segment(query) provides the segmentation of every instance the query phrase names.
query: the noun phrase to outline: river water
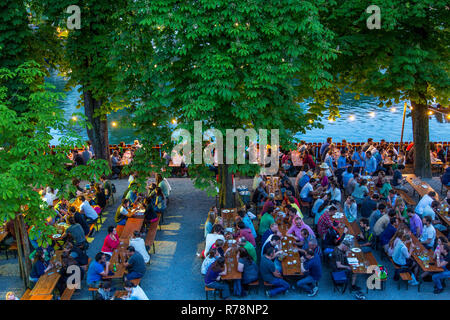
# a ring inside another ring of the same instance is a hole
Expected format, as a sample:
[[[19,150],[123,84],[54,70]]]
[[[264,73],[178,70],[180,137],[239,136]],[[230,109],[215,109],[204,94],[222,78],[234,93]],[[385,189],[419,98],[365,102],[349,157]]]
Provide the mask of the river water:
[[[403,109],[403,103],[395,105],[391,108],[381,108],[377,106],[379,102],[377,98],[361,96],[360,100],[354,100],[352,94],[343,94],[340,109],[341,117],[332,122],[328,120],[328,114],[326,114],[321,122],[324,126],[323,130],[318,128],[310,130],[305,134],[299,134],[298,137],[308,142],[323,142],[328,137],[333,137],[334,142],[345,139],[349,142],[360,142],[365,141],[370,137],[377,141],[384,139],[388,141],[400,141]],[[121,119],[127,116],[126,110],[119,110],[109,116],[109,140],[111,144],[117,144],[122,141],[128,144],[132,144],[136,137],[132,128],[121,127]],[[450,122],[441,113],[434,113],[430,118],[430,141],[450,141]],[[57,107],[64,109],[66,118],[70,119],[75,112],[84,113],[83,107],[76,109],[81,94],[75,88],[67,92],[64,100]],[[46,80],[56,87],[56,91],[63,93],[66,80],[54,74]],[[412,141],[412,121],[408,110],[405,122],[404,141]],[[54,131],[52,144],[58,144],[58,137],[63,133]],[[78,131],[83,138],[87,139],[86,129],[79,127]],[[115,127],[110,126],[113,121],[118,125]]]

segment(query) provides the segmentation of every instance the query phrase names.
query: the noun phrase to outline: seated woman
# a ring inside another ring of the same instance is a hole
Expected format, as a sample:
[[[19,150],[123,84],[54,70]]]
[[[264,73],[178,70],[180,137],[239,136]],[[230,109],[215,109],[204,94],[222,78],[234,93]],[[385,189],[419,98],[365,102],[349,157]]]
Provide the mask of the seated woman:
[[[212,206],[208,214],[208,215],[207,219],[205,223],[205,230],[204,235],[205,239],[206,237],[212,230],[212,228],[216,220],[216,218],[218,215],[218,211],[216,206]]]
[[[201,267],[201,273],[202,275],[206,275],[207,271],[213,262],[214,263],[217,259],[217,258],[221,256],[215,248],[211,248],[203,261]]]
[[[95,199],[95,203],[103,210],[106,206],[106,197],[104,189],[100,187],[101,186],[97,183],[94,184],[95,195],[96,193]]]
[[[120,242],[115,226],[112,226],[108,227],[108,233],[104,240],[103,246],[101,250],[106,255],[107,261],[111,258],[113,253],[115,249],[119,246]]]
[[[36,283],[39,279],[39,278],[53,267],[52,263],[45,260],[45,254],[43,249],[41,248],[37,248],[36,251],[34,258],[32,269],[30,274],[29,279],[31,282]]]
[[[166,200],[163,193],[161,188],[157,186],[156,191],[156,195],[154,205],[154,209],[156,213],[162,213],[166,208]]]
[[[157,221],[158,221],[158,217],[153,207],[151,198],[150,197],[146,197],[144,200],[145,211],[144,216],[144,220],[146,224],[147,225],[148,225]]]
[[[223,299],[228,299],[230,296],[230,292],[228,284],[221,281],[221,276],[227,275],[227,271],[225,262],[225,258],[219,257],[209,268],[206,274],[204,279],[206,287],[215,289],[220,292]]]
[[[237,254],[238,268],[237,266],[238,271],[242,273],[242,277],[241,281],[245,291],[243,293],[244,297],[246,295],[246,291],[248,291],[248,284],[249,284],[258,280],[259,274],[258,266],[248,253],[246,249],[242,247],[240,247]]]

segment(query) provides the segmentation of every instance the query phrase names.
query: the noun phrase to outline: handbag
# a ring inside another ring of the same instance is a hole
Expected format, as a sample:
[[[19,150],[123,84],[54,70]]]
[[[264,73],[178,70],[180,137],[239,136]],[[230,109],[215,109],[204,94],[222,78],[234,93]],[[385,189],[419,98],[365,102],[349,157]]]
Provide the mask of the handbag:
[[[335,271],[337,272],[332,272],[332,276],[334,281],[337,283],[343,283],[347,281],[347,275],[345,271]]]

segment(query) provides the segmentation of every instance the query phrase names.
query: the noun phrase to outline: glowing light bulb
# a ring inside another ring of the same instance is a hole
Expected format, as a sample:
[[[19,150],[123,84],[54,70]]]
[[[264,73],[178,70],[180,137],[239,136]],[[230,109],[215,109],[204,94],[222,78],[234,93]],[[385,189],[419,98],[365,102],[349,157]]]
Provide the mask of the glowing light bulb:
[[[311,120],[310,118],[309,123],[311,123],[312,125],[313,121],[312,118]]]
[[[332,118],[327,119],[330,121],[328,122],[332,122],[336,121]]]
[[[110,124],[114,127],[117,127],[117,123],[118,122],[114,121]]]
[[[370,111],[369,116],[373,118],[374,116],[375,118],[375,112],[371,112]]]
[[[396,113],[396,108],[391,108],[391,110],[390,111],[394,113],[395,111]]]
[[[429,111],[428,114],[429,115],[433,115],[433,111]]]
[[[172,122],[172,124],[177,124],[177,120],[175,119],[173,119]]]
[[[450,119],[450,114],[448,114],[447,117],[447,119]]]
[[[74,115],[71,119],[74,121],[77,121],[77,117],[75,116]]]
[[[234,27],[238,27],[239,25],[240,24],[236,22],[234,25],[236,26]]]
[[[350,121],[354,121],[355,120],[355,116],[354,115],[350,115],[349,118]]]

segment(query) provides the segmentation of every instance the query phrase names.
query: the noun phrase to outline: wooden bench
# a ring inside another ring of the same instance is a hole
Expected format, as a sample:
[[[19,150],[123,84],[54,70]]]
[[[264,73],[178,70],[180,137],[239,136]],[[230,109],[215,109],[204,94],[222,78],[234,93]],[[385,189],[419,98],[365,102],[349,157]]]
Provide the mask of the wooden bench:
[[[27,289],[21,299],[22,300],[29,300],[31,296],[31,289]]]
[[[443,193],[444,187],[448,193],[449,190],[450,192],[450,186],[449,186],[442,184],[442,181],[441,184],[441,194]]]
[[[62,294],[60,298],[60,300],[66,300],[64,301],[71,300],[71,298],[75,291],[75,289],[72,289],[66,288]]]
[[[408,281],[411,281],[412,279],[411,274],[408,272],[402,272],[404,273],[400,273],[400,279],[406,283],[406,288],[408,291]],[[399,269],[399,268],[394,262],[390,256],[389,258],[390,262],[391,262],[395,269]],[[398,283],[398,289],[400,289],[400,280]]]
[[[147,233],[147,235],[145,241],[146,246],[151,247],[153,247],[153,252],[155,255],[155,241],[157,230],[159,223],[160,216],[158,213],[158,221],[152,222]]]
[[[249,292],[250,290],[251,289],[255,289],[256,293],[260,292],[259,291],[259,287],[260,283],[259,280],[257,280],[253,282],[248,284],[249,288]]]
[[[205,292],[206,300],[209,300],[209,292],[213,292],[213,295],[215,301],[216,299],[216,289],[207,287],[206,285],[205,287]]]
[[[88,291],[92,293],[92,299],[95,300],[96,293],[98,292],[98,288],[90,287],[89,286]]]
[[[442,233],[442,232],[435,228],[436,234],[436,242],[438,238],[442,237],[446,239],[448,238]]]
[[[116,228],[117,235],[120,237],[123,231],[125,226],[123,225],[117,225]]]
[[[397,189],[397,192],[407,204],[411,206],[415,206],[416,205],[416,201],[411,198],[405,191]]]

